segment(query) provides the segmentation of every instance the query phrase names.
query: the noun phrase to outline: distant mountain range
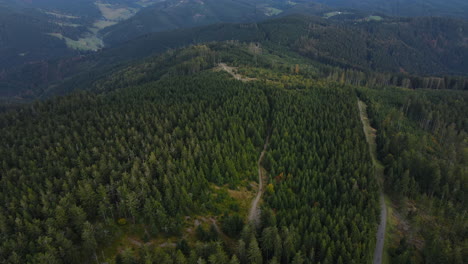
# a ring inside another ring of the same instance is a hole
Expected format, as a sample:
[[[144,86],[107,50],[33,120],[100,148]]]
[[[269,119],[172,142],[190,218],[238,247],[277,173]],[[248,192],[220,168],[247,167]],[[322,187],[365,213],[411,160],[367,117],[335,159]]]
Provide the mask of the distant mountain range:
[[[219,24],[187,29],[148,34],[112,48],[104,49],[97,53],[32,64],[3,71],[0,80],[0,92],[2,96],[34,97],[77,88],[86,88],[92,81],[132,62],[170,49],[204,42],[234,40],[245,42],[258,42],[301,55],[318,62],[343,68],[371,71],[423,75],[468,75],[468,23],[460,20],[440,18],[413,18],[401,19],[383,18],[379,21],[362,19],[352,23],[315,17],[292,15],[259,23]]]
[[[223,22],[252,22],[261,20],[273,15],[277,15],[281,10],[269,5],[265,3],[273,1],[258,1],[240,0],[236,1],[228,0],[167,0],[144,9],[133,17],[127,20],[103,30],[105,43],[109,45],[113,45],[127,41],[139,36],[149,33],[211,24]]]
[[[349,8],[371,12],[378,12],[392,16],[406,16],[408,17],[423,16],[452,17],[468,19],[468,1],[462,0],[314,0],[314,2],[321,3],[331,7]]]
[[[20,0],[0,0],[0,73],[22,65],[42,63],[48,60],[63,57],[70,57],[89,54],[105,47],[111,47],[149,33],[159,32],[225,22],[237,22],[248,23],[262,20],[282,14],[286,14],[286,10],[294,10],[301,4],[282,0],[257,0],[253,1],[243,0],[148,0],[137,1],[131,0],[111,0],[107,1],[87,0],[68,1],[50,0],[25,1]],[[314,11],[317,4],[299,10],[306,10],[311,14],[319,14]],[[324,10],[317,8],[317,12]]]
[[[86,0],[69,1],[53,0],[25,1],[19,0],[1,0],[0,5],[0,69],[28,63],[85,53],[97,51],[105,46],[100,31],[105,28],[118,23],[133,16],[144,7],[159,2],[160,0],[146,0],[141,1],[123,0],[104,1]]]
[[[304,0],[289,1],[283,0],[145,0],[138,1],[130,0],[108,0],[104,1],[90,0],[65,1],[59,0],[0,0],[0,71],[18,65],[61,57],[94,52],[106,46],[110,47],[149,33],[159,32],[183,28],[188,28],[217,23],[243,23],[258,22],[272,17],[299,14],[323,16],[333,19],[342,19],[349,18],[353,20],[372,15],[376,12],[389,15],[442,15],[462,17],[468,7],[467,3],[456,0],[444,1],[444,7],[436,0],[425,1],[423,6],[409,1],[386,1],[380,5],[374,5],[376,1]],[[425,6],[436,7],[434,12],[425,12]]]
[[[67,89],[83,85],[98,76],[128,63],[165,50],[203,42],[233,40],[268,43],[293,51],[314,60],[340,67],[385,72],[395,72],[428,75],[468,75],[468,42],[466,21],[446,18],[395,18],[371,11],[361,11],[356,9],[331,7],[312,1],[302,0],[293,2],[280,0],[192,0],[104,1],[82,0],[71,3],[57,0],[29,1],[0,0],[0,97],[35,98],[40,95],[53,94],[50,85],[59,86],[65,81],[69,84]],[[339,4],[338,0],[330,3],[322,1],[327,4]],[[372,10],[363,5],[363,9]],[[285,17],[270,20],[275,17]]]

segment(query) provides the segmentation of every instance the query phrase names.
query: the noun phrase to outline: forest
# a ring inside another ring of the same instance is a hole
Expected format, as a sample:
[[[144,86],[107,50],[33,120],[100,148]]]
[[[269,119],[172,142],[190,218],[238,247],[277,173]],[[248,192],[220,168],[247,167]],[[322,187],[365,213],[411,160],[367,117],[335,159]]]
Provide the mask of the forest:
[[[378,158],[384,166],[384,189],[392,210],[386,250],[390,263],[463,263],[466,258],[466,216],[468,98],[465,90],[429,89],[409,89],[399,81],[382,74],[323,65],[290,49],[279,49],[268,43],[228,41],[174,49],[136,63],[115,69],[114,73],[86,81],[87,90],[62,90],[64,95],[13,108],[5,107],[0,116],[0,263],[241,263],[372,263],[379,220],[379,185],[359,115],[358,98],[367,104],[372,126],[376,129]],[[257,192],[262,192],[259,223],[249,222],[246,215]],[[247,79],[237,80],[217,65],[222,62]],[[265,170],[264,190],[259,188],[257,170]],[[257,164],[266,142],[266,155]]]
[[[303,15],[289,15],[260,22],[232,23],[217,24],[164,32],[149,33],[116,46],[108,47],[95,53],[80,53],[79,55],[52,60],[41,60],[26,65],[0,70],[0,99],[25,101],[26,102],[39,98],[48,98],[58,95],[64,95],[63,90],[74,90],[87,89],[95,82],[132,65],[139,64],[150,56],[193,45],[227,41],[252,42],[260,43],[265,51],[281,54],[287,53],[302,57],[304,63],[316,65],[321,64],[322,77],[331,76],[339,82],[343,71],[355,85],[394,85],[409,88],[452,89],[468,89],[468,82],[466,77],[468,73],[467,56],[468,52],[466,42],[468,29],[466,21],[447,18],[395,18],[389,17],[379,22],[353,21],[338,21]],[[282,59],[288,60],[289,55]]]
[[[148,74],[144,82],[112,78],[100,85],[115,88],[109,90],[101,88],[94,92],[82,92],[41,102],[1,114],[1,208],[0,219],[1,235],[0,258],[7,263],[78,263],[88,260],[134,263],[157,261],[161,263],[194,263],[206,261],[210,263],[291,263],[360,263],[370,258],[378,210],[376,206],[376,184],[372,174],[367,149],[355,104],[346,99],[354,93],[338,84],[322,85],[303,90],[297,80],[286,89],[273,83],[259,82],[245,83],[229,79],[229,75],[208,70],[186,71],[199,61],[217,54],[202,46],[176,52],[186,60],[171,69],[179,73],[185,72],[186,77],[172,78],[170,74],[153,82]],[[259,227],[250,225],[244,220],[239,201],[222,192],[248,187],[256,178],[256,161],[268,133],[271,133],[271,145],[265,163],[269,179]],[[113,241],[126,232],[141,235],[140,239],[151,242],[149,247],[131,247],[109,253]],[[195,233],[187,233],[185,218],[210,215],[215,222],[198,226]],[[162,249],[155,242],[164,237],[178,237],[176,248]],[[341,109],[353,112],[353,118],[349,118]],[[223,231],[217,231],[218,222]]]
[[[466,237],[467,224],[466,219],[466,188],[468,181],[467,165],[468,161],[468,138],[466,132],[468,128],[468,108],[466,92],[450,91],[418,90],[414,91],[395,88],[375,90],[366,89],[360,90],[361,95],[369,104],[373,126],[378,129],[377,140],[378,155],[385,167],[385,189],[399,209],[401,220],[414,227],[413,231],[393,238],[397,242],[391,252],[394,263],[463,263],[468,255],[464,248],[467,242]],[[426,240],[424,247],[420,244]]]

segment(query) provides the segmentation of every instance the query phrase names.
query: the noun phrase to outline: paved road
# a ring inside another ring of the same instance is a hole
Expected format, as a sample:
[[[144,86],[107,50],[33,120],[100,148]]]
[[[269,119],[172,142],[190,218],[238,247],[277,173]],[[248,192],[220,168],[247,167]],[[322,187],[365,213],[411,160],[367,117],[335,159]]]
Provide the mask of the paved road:
[[[267,138],[265,142],[263,150],[261,153],[257,163],[258,168],[259,184],[258,191],[256,196],[252,203],[249,214],[248,220],[256,225],[258,225],[260,221],[260,211],[258,205],[259,202],[264,189],[263,176],[263,169],[261,165],[261,163],[263,159],[267,149],[269,140],[269,136],[267,136]]]
[[[380,223],[378,227],[376,238],[376,245],[374,253],[373,264],[382,264],[382,259],[384,246],[386,226],[387,216],[387,210],[385,202],[382,183],[381,184],[382,179],[383,170],[382,166],[377,159],[376,147],[375,136],[375,130],[370,125],[368,118],[366,109],[367,107],[364,102],[358,100],[358,106],[359,108],[361,121],[363,125],[363,128],[369,148],[370,153],[374,167],[375,175],[379,183],[381,183],[379,188],[380,194],[379,202],[381,209],[380,217],[381,215]]]

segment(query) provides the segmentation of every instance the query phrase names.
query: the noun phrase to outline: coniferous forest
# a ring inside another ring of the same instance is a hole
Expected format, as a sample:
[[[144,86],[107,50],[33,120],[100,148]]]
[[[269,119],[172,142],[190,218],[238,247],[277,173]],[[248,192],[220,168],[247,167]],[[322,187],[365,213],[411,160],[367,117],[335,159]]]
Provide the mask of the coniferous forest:
[[[231,79],[225,74],[207,71],[176,78],[167,77],[157,81],[101,93],[83,92],[35,104],[17,111],[3,113],[1,118],[2,132],[2,259],[14,263],[72,263],[94,258],[102,262],[104,248],[115,238],[116,229],[140,229],[148,241],[161,236],[185,237],[184,219],[198,215],[212,215],[212,225],[223,226],[222,231],[199,225],[193,238],[177,242],[185,246],[171,253],[162,250],[118,254],[115,261],[129,262],[176,257],[194,263],[200,259],[215,263],[225,263],[225,259],[237,259],[242,263],[307,261],[359,263],[370,258],[377,216],[376,203],[376,184],[372,174],[366,145],[354,101],[347,100],[355,96],[353,91],[337,84],[294,89],[294,83],[288,90],[266,82],[245,83]],[[257,157],[269,133],[271,137],[264,166],[268,173],[267,186],[259,226],[249,225],[242,217],[239,202],[216,189],[234,190],[256,180]],[[213,53],[200,52],[204,53],[173,69],[182,71]],[[354,113],[351,119],[345,112]]]
[[[463,263],[467,256],[465,248],[467,224],[466,215],[467,157],[468,140],[466,132],[468,128],[468,106],[466,93],[454,91],[436,91],[432,90],[414,91],[394,88],[385,90],[364,90],[362,95],[370,104],[370,112],[374,126],[380,131],[377,135],[378,155],[385,168],[385,190],[393,197],[399,209],[398,219],[402,224],[418,226],[418,230],[392,237],[391,238],[401,242],[389,252],[400,263],[428,262],[439,263]],[[421,254],[415,252],[423,250]]]
[[[467,79],[463,76],[419,75],[417,67],[437,67],[407,62],[415,74],[378,71],[386,68],[385,63],[376,66],[351,58],[352,52],[340,50],[330,57],[328,51],[340,46],[315,45],[312,38],[283,39],[271,33],[283,24],[268,22],[260,26],[269,34],[266,42],[230,40],[183,47],[91,75],[84,74],[48,89],[58,91],[57,96],[17,106],[8,105],[0,108],[0,263],[99,263],[122,264],[152,263],[171,264],[287,264],[374,263],[380,240],[384,240],[380,263],[467,263],[468,109]],[[324,38],[329,32],[324,27],[332,27],[335,32],[349,29],[324,24],[312,34]],[[393,55],[375,50],[374,62]],[[377,236],[383,221],[385,237]],[[388,212],[382,217],[382,206]]]

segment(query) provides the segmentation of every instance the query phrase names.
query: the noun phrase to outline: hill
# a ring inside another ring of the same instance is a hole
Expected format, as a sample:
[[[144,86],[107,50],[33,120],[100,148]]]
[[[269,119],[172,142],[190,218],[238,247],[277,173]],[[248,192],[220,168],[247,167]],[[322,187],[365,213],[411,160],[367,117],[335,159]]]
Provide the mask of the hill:
[[[8,67],[19,65],[29,62],[55,58],[60,57],[69,56],[73,54],[62,41],[46,33],[55,32],[60,31],[60,26],[50,22],[47,16],[33,10],[20,10],[0,5],[0,69],[4,69]],[[50,53],[51,49],[55,52]]]
[[[34,104],[20,110],[0,114],[1,185],[6,187],[0,193],[0,262],[30,262],[79,263],[93,261],[113,263],[139,262],[144,260],[161,263],[173,263],[171,252],[175,253],[180,263],[196,263],[198,259],[228,263],[231,258],[235,264],[255,256],[256,262],[278,258],[284,263],[303,258],[326,262],[364,262],[371,254],[376,218],[376,183],[371,173],[366,145],[357,112],[350,116],[341,115],[341,110],[351,114],[356,105],[348,99],[355,94],[335,84],[319,85],[315,89],[287,90],[274,83],[246,83],[232,79],[228,74],[211,70],[216,57],[228,62],[250,59],[248,45],[226,44],[207,46],[202,45],[171,52],[125,69],[103,80],[97,92],[79,93]],[[269,191],[264,193],[259,235],[245,219],[249,206],[247,201],[256,192],[251,183],[258,181],[257,160],[266,139],[272,133],[264,164],[268,172]],[[25,156],[15,158],[31,141],[39,144]],[[167,65],[165,74],[153,80],[160,65]],[[29,241],[47,241],[46,247],[24,242]],[[334,242],[345,240],[348,233],[353,239],[343,244]],[[283,249],[274,251],[272,245],[280,245]],[[342,141],[349,134],[354,140]],[[149,250],[142,252],[144,242]],[[285,83],[291,85],[298,82],[292,80]],[[326,180],[334,174],[334,182]],[[326,251],[327,244],[335,248]],[[337,162],[334,168],[327,165]]]
[[[95,54],[34,64],[3,72],[0,81],[2,95],[19,95],[25,97],[35,97],[47,94],[53,94],[60,90],[71,90],[77,87],[86,87],[91,82],[128,63],[172,48],[213,41],[237,40],[243,42],[259,42],[278,52],[293,52],[307,59],[336,67],[363,72],[378,72],[405,76],[416,75],[442,77],[449,75],[468,75],[468,52],[467,23],[460,20],[437,18],[417,18],[397,19],[389,18],[379,21],[358,20],[351,24],[345,21],[303,16],[292,15],[259,23],[227,24],[220,24],[201,27],[149,34],[143,36],[115,47],[103,50]],[[442,87],[461,87],[451,81],[442,79]],[[412,82],[415,88],[428,86],[422,82]],[[402,82],[404,78],[398,76],[395,83]],[[466,86],[462,80],[461,89]],[[66,80],[66,85],[60,84]],[[26,75],[31,79],[24,79]]]
[[[416,17],[420,16],[427,17],[431,16],[442,17],[448,17],[468,19],[468,2],[461,0],[426,0],[422,1],[404,0],[313,0],[316,2],[325,4],[331,7],[352,8],[352,9],[370,12],[375,12],[392,16],[397,16]]]
[[[24,1],[5,0],[0,2],[0,71],[8,70],[15,66],[46,61],[51,59],[79,54],[85,54],[96,51],[102,48],[104,44],[99,33],[102,29],[120,22],[132,16],[139,10],[157,1],[146,1],[116,0],[108,2],[89,0],[67,1],[52,0]]]
[[[229,41],[172,50],[125,67],[94,82],[88,90],[29,104],[0,114],[0,184],[5,187],[0,190],[0,263],[81,263],[85,262],[132,263],[148,262],[167,263],[368,263],[372,258],[379,218],[378,194],[380,189],[359,114],[358,97],[369,105],[370,123],[377,128],[377,152],[385,174],[385,190],[390,197],[387,254],[393,263],[425,263],[429,259],[442,263],[463,263],[465,236],[466,165],[467,91],[412,90],[384,85],[380,88],[346,84],[349,71],[323,76],[323,71],[334,71],[288,50],[275,51],[262,44]],[[247,217],[251,202],[259,193],[262,201],[259,222],[249,222]]]
[[[247,22],[262,21],[269,17],[295,14],[314,15],[335,19],[350,18],[354,19],[365,18],[379,18],[384,15],[396,17],[447,17],[468,19],[468,5],[465,1],[455,0],[444,1],[438,0],[422,1],[418,2],[402,0],[382,1],[350,1],[346,0],[318,1],[300,0],[296,1],[276,0],[257,0],[253,1],[241,0],[202,0],[166,0],[142,10],[130,19],[103,30],[105,44],[112,45],[124,42],[145,34],[189,27],[225,22]]]
[[[130,19],[114,26],[108,28],[103,31],[105,43],[108,45],[113,45],[127,41],[148,33],[158,32],[225,22],[249,23],[263,20],[271,16],[275,16],[281,13],[282,9],[291,7],[286,1],[274,0],[257,0],[253,1],[243,0],[238,0],[234,1],[230,0],[167,0],[149,7],[143,10]]]

